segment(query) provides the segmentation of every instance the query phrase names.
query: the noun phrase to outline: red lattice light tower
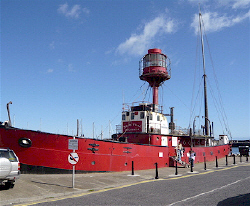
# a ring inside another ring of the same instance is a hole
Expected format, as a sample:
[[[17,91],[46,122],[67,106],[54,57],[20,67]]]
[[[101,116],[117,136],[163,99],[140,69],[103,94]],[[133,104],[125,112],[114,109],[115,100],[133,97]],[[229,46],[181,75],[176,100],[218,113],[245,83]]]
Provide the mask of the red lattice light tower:
[[[158,105],[158,89],[161,84],[165,81],[170,79],[170,75],[167,70],[167,65],[168,59],[166,55],[161,53],[161,49],[155,49],[149,49],[147,54],[143,57],[140,63],[140,79],[148,82],[149,84],[153,89],[153,103],[154,105]]]

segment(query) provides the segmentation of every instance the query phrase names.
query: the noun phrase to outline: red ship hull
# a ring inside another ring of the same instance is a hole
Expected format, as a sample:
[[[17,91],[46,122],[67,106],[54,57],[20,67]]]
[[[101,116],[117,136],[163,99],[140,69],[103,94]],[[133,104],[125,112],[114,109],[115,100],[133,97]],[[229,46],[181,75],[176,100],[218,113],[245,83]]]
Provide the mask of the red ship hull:
[[[172,166],[171,156],[176,156],[175,147],[171,146],[171,135],[167,135],[169,143],[169,146],[163,146],[144,144],[118,142],[110,140],[100,140],[84,138],[78,138],[78,150],[75,150],[79,156],[79,161],[75,167],[77,171],[127,171],[131,170],[133,160],[135,170],[151,169],[155,168],[155,163],[158,163],[158,168]],[[1,126],[0,129],[0,147],[8,147],[14,150],[19,158],[21,165],[21,171],[34,173],[39,172],[44,172],[56,170],[66,171],[72,169],[72,165],[68,161],[68,155],[73,151],[68,149],[68,140],[73,138],[72,136],[53,134],[36,131],[19,129],[17,128]],[[231,149],[230,145],[220,145],[211,147],[199,146],[191,148],[196,152],[196,157],[195,162],[203,162],[205,156],[207,161],[214,161],[217,155],[217,159],[224,157],[230,153]],[[32,144],[27,148],[20,146],[20,139],[25,138],[30,140]],[[190,150],[190,146],[184,146],[185,150],[182,160],[188,163],[188,158],[186,154]]]

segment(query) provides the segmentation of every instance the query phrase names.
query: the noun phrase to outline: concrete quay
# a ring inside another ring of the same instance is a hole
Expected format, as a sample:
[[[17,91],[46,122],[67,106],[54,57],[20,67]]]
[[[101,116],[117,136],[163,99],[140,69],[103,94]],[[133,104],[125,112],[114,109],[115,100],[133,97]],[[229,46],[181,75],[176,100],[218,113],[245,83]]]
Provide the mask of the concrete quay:
[[[71,197],[78,194],[90,194],[96,192],[111,190],[118,188],[127,187],[131,185],[139,184],[145,182],[154,181],[156,176],[156,172],[155,168],[150,170],[135,170],[134,174],[133,176],[131,171],[117,172],[96,173],[76,174],[75,177],[75,188],[72,188],[72,174],[22,174],[20,178],[16,183],[13,189],[6,190],[0,189],[0,205],[10,205],[17,204],[28,205],[33,203],[31,202],[40,202],[48,200],[66,197]],[[250,162],[246,162],[246,157],[242,157],[240,163],[240,157],[235,158],[235,165],[233,157],[228,157],[228,164],[226,167],[226,158],[220,159],[218,161],[217,168],[215,161],[206,163],[206,170],[204,170],[204,163],[199,163],[195,164],[192,173],[190,168],[178,167],[178,175],[176,175],[176,168],[172,167],[158,168],[158,175],[159,179],[164,179],[175,178],[179,176],[195,175],[195,174],[213,170],[217,170],[242,164],[250,164]]]

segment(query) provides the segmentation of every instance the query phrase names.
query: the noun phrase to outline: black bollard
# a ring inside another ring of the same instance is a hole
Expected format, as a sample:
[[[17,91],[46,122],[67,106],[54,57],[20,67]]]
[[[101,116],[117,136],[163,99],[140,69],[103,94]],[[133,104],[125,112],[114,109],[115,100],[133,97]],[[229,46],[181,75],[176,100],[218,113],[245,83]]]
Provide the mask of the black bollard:
[[[248,162],[248,154],[246,157],[246,162]]]
[[[156,169],[156,174],[155,179],[159,179],[158,172],[158,163],[155,163]]]
[[[235,157],[235,153],[233,156],[234,159],[233,164],[235,165],[236,164]]]
[[[242,163],[242,155],[240,155],[240,163]]]
[[[217,155],[216,158],[216,168],[218,168],[218,164]]]
[[[206,157],[204,157],[204,170],[206,170]]]
[[[175,175],[178,175],[177,163],[177,159],[176,161],[175,170]]]
[[[193,159],[191,157],[191,172],[193,172]]]
[[[134,175],[134,161],[132,161],[132,175]]]
[[[226,154],[226,166],[228,166],[228,158],[227,160],[228,156]]]

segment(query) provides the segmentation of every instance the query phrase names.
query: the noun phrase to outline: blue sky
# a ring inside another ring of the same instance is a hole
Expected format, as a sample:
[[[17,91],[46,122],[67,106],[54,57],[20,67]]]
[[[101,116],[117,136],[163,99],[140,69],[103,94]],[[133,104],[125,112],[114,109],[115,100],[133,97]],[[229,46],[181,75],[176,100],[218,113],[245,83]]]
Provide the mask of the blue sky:
[[[201,102],[200,95],[193,95],[193,91],[199,91],[199,85],[202,80],[201,59],[199,41],[197,37],[199,1],[195,0],[181,0],[155,1],[109,0],[105,1],[95,0],[91,1],[1,0],[1,121],[7,120],[6,104],[10,101],[14,102],[10,107],[12,121],[16,127],[35,130],[40,130],[55,133],[76,134],[76,119],[82,120],[83,132],[86,137],[92,137],[94,124],[95,137],[99,137],[102,129],[104,139],[109,137],[109,124],[115,133],[115,125],[120,124],[121,120],[122,102],[128,103],[141,100],[152,101],[151,91],[145,83],[139,79],[139,60],[152,48],[159,48],[171,59],[171,79],[165,82],[160,88],[159,103],[163,105],[165,109],[164,113],[169,113],[169,107],[175,107],[175,121],[177,125],[186,128],[193,123],[193,116],[201,116],[196,119],[197,126],[203,123],[202,115],[203,107],[193,110],[192,102]],[[250,66],[250,0],[202,0],[201,9],[206,32],[205,45],[209,100],[209,120],[214,122],[215,135],[221,134],[227,130],[231,132],[233,139],[250,138],[250,122],[249,118],[250,102],[250,76],[249,72]],[[213,97],[217,95],[218,86],[221,99],[215,101]],[[220,102],[224,109],[219,109],[214,102]],[[218,81],[214,81],[214,72]],[[222,127],[225,120],[227,127]]]

